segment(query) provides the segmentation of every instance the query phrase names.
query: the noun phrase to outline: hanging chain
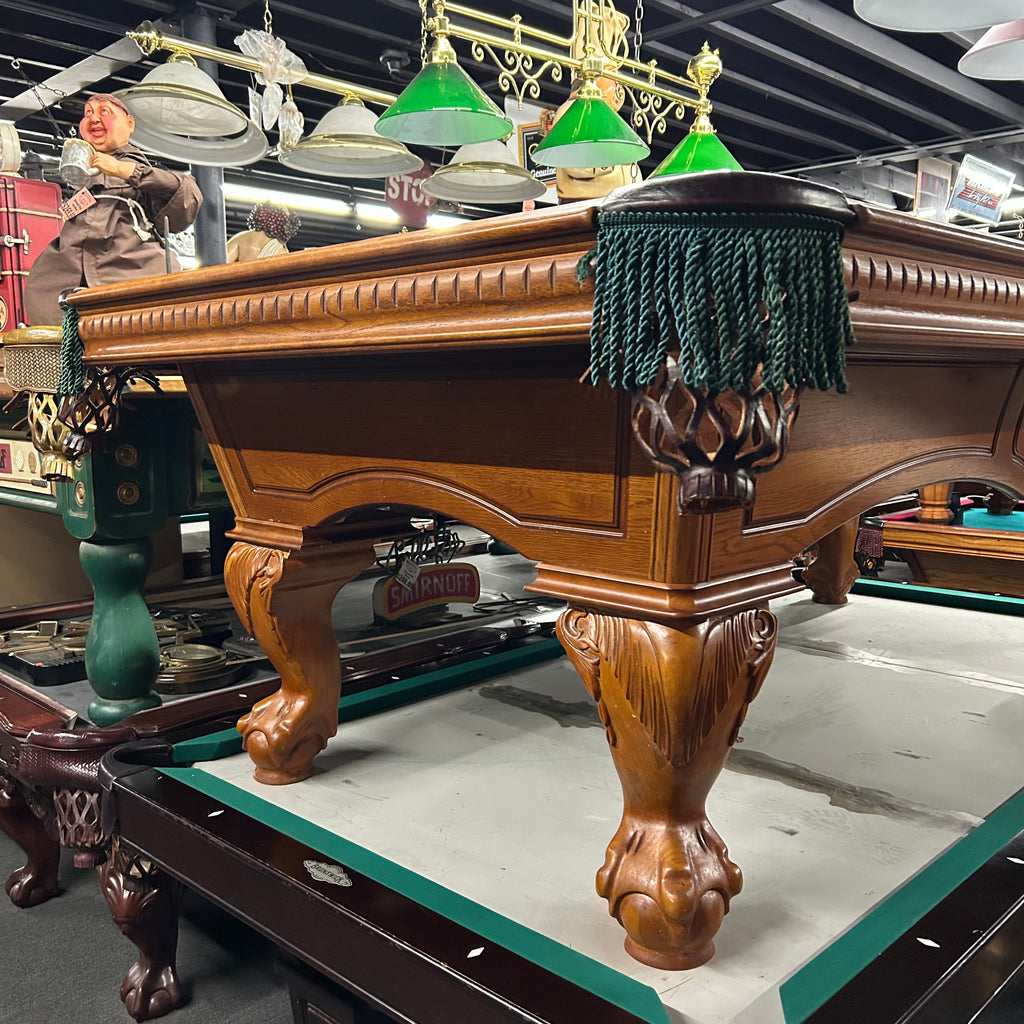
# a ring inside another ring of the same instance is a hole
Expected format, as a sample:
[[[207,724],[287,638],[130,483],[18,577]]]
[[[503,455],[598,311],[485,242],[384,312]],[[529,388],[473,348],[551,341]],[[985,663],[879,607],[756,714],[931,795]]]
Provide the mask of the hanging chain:
[[[644,11],[643,0],[636,0],[634,19],[634,59],[637,63],[641,62],[642,31],[643,25]]]
[[[50,102],[44,100],[39,91],[39,86],[25,72],[18,57],[10,60],[11,68],[17,71],[29,89],[36,98],[40,105],[40,110],[50,122],[57,137],[60,138],[65,136],[65,132],[56,121],[50,109]],[[68,94],[60,90],[53,90],[51,86],[46,87],[52,91],[57,93],[61,99],[67,98]],[[68,130],[68,134],[73,138],[77,133],[75,127],[71,126]]]
[[[428,18],[427,5],[427,0],[419,0],[419,6],[421,14],[421,67],[425,67],[427,63],[427,22]]]
[[[264,30],[269,35],[273,35],[272,17],[269,0],[265,0],[264,17]]]

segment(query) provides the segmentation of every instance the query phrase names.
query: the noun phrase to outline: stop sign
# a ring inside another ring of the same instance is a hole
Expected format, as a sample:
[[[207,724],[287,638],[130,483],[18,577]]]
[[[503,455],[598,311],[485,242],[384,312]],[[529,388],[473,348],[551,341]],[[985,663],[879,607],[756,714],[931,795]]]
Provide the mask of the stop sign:
[[[430,207],[434,204],[435,200],[421,191],[418,183],[433,174],[433,169],[427,161],[421,168],[413,172],[389,177],[386,184],[386,199],[388,206],[399,214],[402,224],[410,228],[421,228],[425,226]]]

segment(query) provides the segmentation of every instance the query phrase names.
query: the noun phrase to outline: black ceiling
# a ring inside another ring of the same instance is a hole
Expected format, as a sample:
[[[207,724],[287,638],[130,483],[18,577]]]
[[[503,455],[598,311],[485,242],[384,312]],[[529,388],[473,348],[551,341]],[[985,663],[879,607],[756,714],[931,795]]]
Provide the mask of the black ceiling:
[[[632,19],[642,9],[642,57],[679,73],[705,40],[719,50],[726,70],[711,91],[718,134],[745,168],[812,175],[867,198],[890,198],[905,206],[908,176],[918,155],[958,155],[968,149],[1013,169],[1024,184],[1024,86],[1019,82],[980,82],[958,75],[955,63],[979,33],[956,35],[885,33],[856,18],[850,0],[749,0],[694,5],[672,0],[622,0],[618,7]],[[270,0],[274,31],[313,71],[397,93],[420,66],[420,7],[417,0]],[[92,0],[81,13],[66,3],[47,4],[34,0],[0,0],[0,104],[102,50],[144,20],[158,20],[176,33],[195,8],[157,0]],[[56,152],[58,135],[77,123],[89,92],[117,90],[136,82],[164,56],[140,59],[85,85],[48,109],[57,127],[40,111],[15,118],[24,149],[46,157]],[[217,46],[234,50],[233,38],[246,28],[264,28],[264,0],[219,0],[201,5],[215,22]],[[226,177],[284,187],[336,191],[343,186],[381,194],[382,182],[316,183],[269,158],[250,168],[225,171]],[[570,20],[568,0],[476,0],[474,5],[505,16],[519,12],[527,23],[566,34]],[[294,95],[310,127],[335,101],[336,97],[297,86]],[[310,217],[300,243],[321,244],[350,236],[345,226]],[[223,67],[220,80],[228,99],[247,110],[248,74]],[[462,64],[495,97],[498,93],[493,70],[472,60],[465,45],[455,41]],[[672,123],[666,136],[656,137],[643,170],[650,171],[686,129]],[[379,58],[386,49],[409,55],[409,65],[391,75]],[[555,106],[566,96],[567,85],[545,84],[543,100]],[[240,229],[247,208],[229,207],[228,231]],[[420,151],[437,166],[444,158],[442,152]],[[506,210],[467,210],[472,216]]]

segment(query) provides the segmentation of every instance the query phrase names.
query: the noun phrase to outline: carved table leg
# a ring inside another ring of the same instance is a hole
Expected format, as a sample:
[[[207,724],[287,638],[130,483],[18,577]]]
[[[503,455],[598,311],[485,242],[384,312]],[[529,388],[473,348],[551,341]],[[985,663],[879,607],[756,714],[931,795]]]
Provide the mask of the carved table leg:
[[[114,920],[121,930],[139,949],[139,959],[129,970],[121,986],[121,997],[129,1014],[138,1022],[165,1015],[181,1004],[182,995],[175,964],[178,932],[178,915],[183,889],[181,884],[143,858],[129,856],[116,842],[110,858],[97,868],[102,891]]]
[[[623,818],[597,877],[597,889],[627,932],[626,949],[637,960],[661,969],[687,969],[703,964],[715,953],[713,940],[733,896],[741,890],[743,876],[705,815],[705,799],[724,764],[750,701],[754,698],[771,663],[777,632],[776,617],[766,609],[749,609],[677,627],[571,606],[559,619],[558,636],[598,707],[624,794]]]
[[[253,778],[266,784],[284,784],[300,781],[311,773],[313,759],[336,731],[341,679],[339,653],[331,622],[331,605],[340,586],[374,563],[374,550],[368,540],[313,548],[291,553],[241,542],[232,546],[225,563],[226,588],[241,619],[257,640],[281,677],[281,690],[258,703],[238,724],[245,748],[256,766]]]
[[[0,826],[26,854],[27,864],[11,873],[5,885],[5,890],[14,905],[23,908],[40,904],[56,894],[58,887],[58,873],[60,846],[47,832],[43,821],[33,813],[16,783],[0,774]]]
[[[945,525],[951,523],[954,517],[953,511],[950,507],[950,500],[952,492],[952,483],[947,482],[923,486],[918,489],[919,506],[917,516],[919,521]]]
[[[812,599],[817,603],[839,605],[847,603],[848,594],[859,575],[859,569],[854,557],[854,552],[860,521],[854,518],[818,540],[818,556],[802,574],[802,581],[812,592]]]

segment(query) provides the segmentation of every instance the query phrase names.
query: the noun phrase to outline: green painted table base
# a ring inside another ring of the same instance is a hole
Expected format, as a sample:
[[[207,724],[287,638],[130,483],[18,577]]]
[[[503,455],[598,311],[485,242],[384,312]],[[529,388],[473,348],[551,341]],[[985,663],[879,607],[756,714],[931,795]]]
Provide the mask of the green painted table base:
[[[94,607],[86,644],[85,660],[87,677],[97,696],[88,706],[89,719],[99,727],[113,724],[132,714],[161,704],[161,698],[152,690],[159,668],[159,646],[149,611],[143,596],[143,587],[152,561],[153,543],[149,536],[130,540],[82,540],[80,547],[80,560],[94,590]]]

